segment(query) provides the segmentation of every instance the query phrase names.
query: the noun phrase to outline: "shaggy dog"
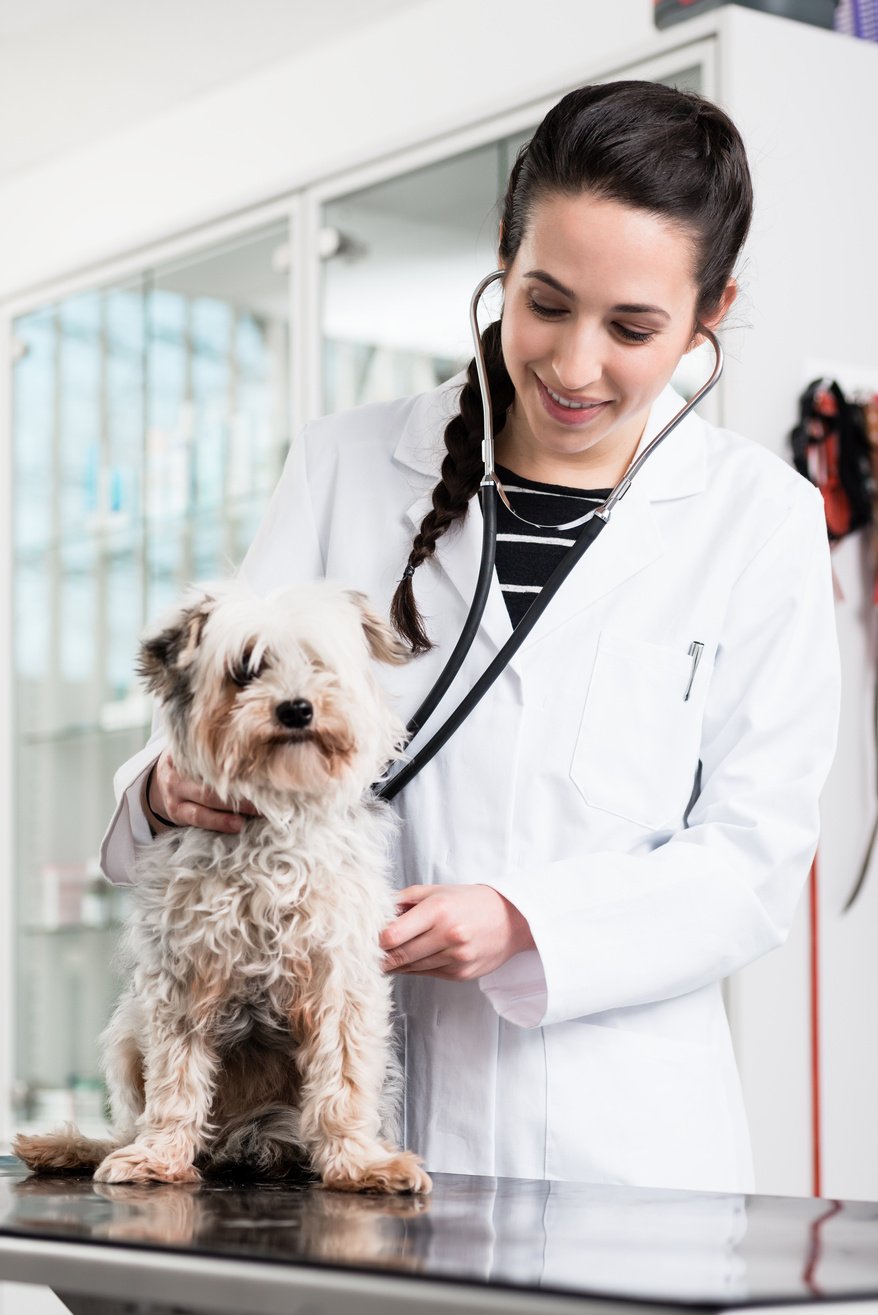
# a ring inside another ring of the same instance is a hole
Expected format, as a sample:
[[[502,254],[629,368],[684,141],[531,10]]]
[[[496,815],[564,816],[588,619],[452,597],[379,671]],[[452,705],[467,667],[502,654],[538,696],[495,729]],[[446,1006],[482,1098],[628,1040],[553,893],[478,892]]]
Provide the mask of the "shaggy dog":
[[[281,590],[263,599],[234,580],[189,598],[165,625],[140,645],[140,673],[162,705],[174,762],[181,775],[203,781],[231,803],[249,799],[259,812],[236,835],[180,826],[139,847],[133,879],[133,911],[120,952],[132,979],[101,1039],[115,1140],[105,1143],[82,1138],[74,1129],[16,1139],[14,1152],[35,1171],[93,1169],[99,1182],[198,1182],[200,1171],[243,1165],[258,1175],[279,1176],[305,1165],[333,1189],[427,1192],[431,1185],[418,1157],[391,1144],[400,1079],[391,1046],[391,983],[383,970],[379,934],[396,912],[386,870],[395,817],[368,789],[404,743],[404,727],[385,704],[370,661],[403,662],[404,650],[361,595],[326,582]]]

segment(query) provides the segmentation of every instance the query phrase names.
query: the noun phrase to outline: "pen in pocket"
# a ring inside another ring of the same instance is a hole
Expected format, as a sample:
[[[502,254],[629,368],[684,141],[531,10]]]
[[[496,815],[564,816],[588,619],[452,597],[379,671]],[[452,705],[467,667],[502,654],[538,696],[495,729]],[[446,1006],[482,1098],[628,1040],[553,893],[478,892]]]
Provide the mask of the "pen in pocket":
[[[692,657],[692,665],[688,683],[684,695],[684,701],[688,701],[696,672],[703,650],[704,644],[694,640],[690,645],[688,652],[690,657]]]

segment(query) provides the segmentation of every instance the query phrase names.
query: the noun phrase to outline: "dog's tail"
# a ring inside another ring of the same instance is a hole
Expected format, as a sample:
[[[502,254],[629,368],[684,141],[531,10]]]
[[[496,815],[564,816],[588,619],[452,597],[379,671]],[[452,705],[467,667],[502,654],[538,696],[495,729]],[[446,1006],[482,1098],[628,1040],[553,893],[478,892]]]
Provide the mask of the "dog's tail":
[[[207,1153],[205,1167],[209,1172],[245,1168],[259,1176],[280,1177],[295,1171],[307,1171],[310,1162],[300,1140],[300,1115],[296,1109],[286,1105],[267,1105],[225,1125],[221,1130]]]
[[[84,1137],[70,1124],[66,1124],[63,1128],[49,1134],[16,1136],[12,1145],[13,1153],[26,1164],[28,1168],[37,1173],[94,1171],[101,1162],[119,1143],[106,1140],[96,1140]]]

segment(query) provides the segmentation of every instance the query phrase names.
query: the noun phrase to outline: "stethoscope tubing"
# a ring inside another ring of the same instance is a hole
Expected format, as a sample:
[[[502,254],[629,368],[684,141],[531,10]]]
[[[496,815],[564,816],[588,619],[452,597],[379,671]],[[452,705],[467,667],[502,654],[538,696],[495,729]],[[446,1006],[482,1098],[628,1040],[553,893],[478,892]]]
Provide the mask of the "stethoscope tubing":
[[[490,664],[439,729],[411,760],[377,789],[376,793],[382,798],[390,800],[431,761],[488,691],[527,637],[557,591],[584,553],[591,545],[608,522],[595,516],[583,525],[576,540],[555,568],[545,585]],[[448,673],[446,668],[439,679],[444,679]],[[447,683],[458,673],[455,669]]]
[[[700,330],[711,341],[715,352],[715,366],[709,378],[652,440],[624,474],[605,501],[588,513],[573,545],[566,552],[515,629],[474,685],[428,742],[390,778],[376,784],[372,789],[379,798],[391,800],[433,759],[492,686],[531,631],[566,578],[609,521],[613,509],[629,489],[634,478],[661,443],[715,385],[722,373],[724,362],[722,346],[711,329]],[[483,403],[483,456],[485,469],[481,483],[483,527],[482,547],[478,580],[462,632],[450,656],[428,694],[406,727],[411,739],[428,720],[452,684],[474,642],[487,601],[495,564],[496,544],[497,497],[503,494],[494,469],[494,437],[489,384],[477,316],[478,301],[487,286],[506,272],[501,268],[482,279],[471,296],[470,315],[476,366]]]
[[[407,738],[412,738],[427,721],[446,693],[471,647],[478,629],[488,597],[495,564],[497,512],[496,492],[493,485],[484,489],[485,495],[482,504],[483,527],[479,574],[472,601],[461,634],[455,647],[434,685],[407,725]]]

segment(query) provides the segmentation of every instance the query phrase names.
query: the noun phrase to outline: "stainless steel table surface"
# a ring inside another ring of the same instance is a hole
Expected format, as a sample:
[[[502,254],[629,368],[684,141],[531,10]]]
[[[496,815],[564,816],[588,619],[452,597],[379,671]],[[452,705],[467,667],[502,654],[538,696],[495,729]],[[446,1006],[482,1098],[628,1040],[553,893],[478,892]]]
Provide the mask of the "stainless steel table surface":
[[[712,1312],[767,1306],[830,1308],[839,1302],[878,1315],[878,1204],[448,1175],[437,1174],[429,1198],[359,1196],[324,1191],[311,1182],[248,1183],[217,1179],[197,1186],[105,1186],[80,1177],[31,1177],[17,1161],[0,1157],[0,1279],[49,1284],[78,1315],[157,1311],[210,1311],[252,1315],[391,1314],[407,1310],[432,1315],[450,1311],[543,1312],[586,1311],[608,1315],[664,1309]]]

